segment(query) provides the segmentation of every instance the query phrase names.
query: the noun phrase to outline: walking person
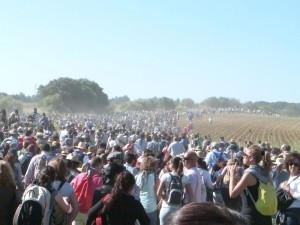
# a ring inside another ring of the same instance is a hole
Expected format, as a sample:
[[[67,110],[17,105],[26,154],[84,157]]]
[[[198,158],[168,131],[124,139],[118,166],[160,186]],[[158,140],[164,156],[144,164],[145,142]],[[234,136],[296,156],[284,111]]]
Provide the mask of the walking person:
[[[73,188],[66,180],[67,167],[66,162],[62,159],[57,159],[50,162],[49,161],[49,166],[53,167],[55,171],[55,179],[53,185],[54,189],[58,191],[62,197],[66,198],[70,204],[72,208],[72,212],[67,214],[56,208],[54,215],[55,217],[55,225],[71,225],[73,220],[74,220],[78,212],[79,206],[78,201]]]
[[[263,153],[258,145],[251,145],[244,150],[243,163],[244,165],[249,166],[244,172],[242,177],[238,183],[236,179],[238,171],[237,167],[237,163],[233,166],[230,167],[229,194],[231,198],[235,198],[241,195],[244,190],[246,193],[248,207],[243,213],[247,215],[251,218],[253,225],[272,225],[272,216],[266,216],[261,214],[256,208],[253,201],[257,202],[258,198],[258,190],[260,182],[267,183],[270,181],[269,175],[271,170],[271,161],[270,156],[268,152]],[[258,165],[262,160],[263,166]],[[251,194],[247,194],[248,190]],[[251,199],[251,195],[253,198],[253,200]]]
[[[300,223],[300,169],[299,171],[300,163],[300,154],[298,153],[291,153],[287,156],[285,164],[288,169],[289,175],[289,179],[286,181],[281,183],[279,187],[290,193],[294,199],[293,203],[289,206],[286,210],[280,211],[281,216],[283,216],[282,225],[299,225]]]
[[[172,176],[175,176],[180,177],[183,190],[184,188],[187,194],[188,193],[189,197],[188,202],[193,202],[194,201],[194,197],[193,192],[191,186],[189,177],[183,174],[183,159],[179,157],[173,157],[169,166],[171,171],[172,172],[163,174],[160,179],[160,183],[158,188],[157,195],[159,199],[163,198],[162,205],[159,215],[160,225],[165,225],[166,221],[170,215],[171,214],[175,212],[182,207],[182,203],[176,204],[174,204],[168,203],[169,193],[169,188],[172,180]]]
[[[16,193],[16,186],[15,179],[13,173],[13,172],[9,163],[5,161],[0,159],[0,224],[3,225],[11,225],[16,207],[14,207],[18,204],[14,204],[19,201],[21,200],[19,199],[15,199],[17,198]]]
[[[157,223],[158,214],[157,205],[157,197],[156,193],[158,188],[159,182],[159,180],[156,175],[157,165],[155,158],[150,156],[146,156],[148,157],[143,158],[140,165],[140,173],[135,177],[136,179],[136,184],[138,187],[140,191],[139,192],[139,197],[142,204],[147,214],[150,219],[150,225],[156,225]]]
[[[203,200],[202,193],[202,189],[206,188],[205,187],[204,179],[200,170],[197,166],[198,158],[197,154],[193,151],[188,151],[184,156],[183,160],[184,168],[184,174],[188,177],[189,177],[191,188],[193,194],[191,196],[187,193],[185,196],[185,203],[188,203],[190,198],[194,197],[196,202],[202,202]]]
[[[101,212],[103,216],[107,221],[103,224],[118,225],[135,225],[136,219],[142,225],[149,225],[150,221],[142,205],[139,201],[135,199],[133,195],[129,194],[132,192],[135,185],[135,179],[133,175],[128,171],[124,171],[118,175],[117,179],[111,194],[107,202],[105,203]]]

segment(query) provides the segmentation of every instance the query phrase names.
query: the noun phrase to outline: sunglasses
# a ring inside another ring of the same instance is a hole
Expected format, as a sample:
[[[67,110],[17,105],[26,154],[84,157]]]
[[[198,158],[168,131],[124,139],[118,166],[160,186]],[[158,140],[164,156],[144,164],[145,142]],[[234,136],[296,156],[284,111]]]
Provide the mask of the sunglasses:
[[[184,157],[183,160],[185,161],[192,160],[189,158]]]
[[[243,157],[248,157],[246,158],[253,157],[244,153]]]
[[[289,162],[288,165],[291,166],[299,167],[299,163],[295,162]]]

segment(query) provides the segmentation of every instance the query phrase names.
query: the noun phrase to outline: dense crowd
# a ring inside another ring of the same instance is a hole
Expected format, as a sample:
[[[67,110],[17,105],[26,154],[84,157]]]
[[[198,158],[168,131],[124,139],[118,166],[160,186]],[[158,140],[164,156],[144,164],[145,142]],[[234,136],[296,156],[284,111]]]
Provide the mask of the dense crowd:
[[[193,115],[187,113],[187,127],[177,127],[178,111],[142,112],[132,112],[113,114],[54,114],[49,119],[45,113],[39,114],[36,107],[31,115],[21,118],[17,109],[7,117],[5,108],[1,110],[0,119],[0,225],[21,224],[31,224],[56,225],[65,224],[82,225],[91,224],[132,225],[138,223],[142,225],[199,224],[237,224],[270,225],[274,222],[287,225],[300,224],[300,188],[299,169],[300,157],[297,152],[292,152],[289,144],[283,144],[280,149],[265,143],[252,143],[249,139],[243,146],[239,146],[234,139],[228,141],[223,136],[218,140],[213,140],[208,136],[201,137],[192,130]],[[292,196],[293,200],[287,208],[276,210],[277,199],[264,203],[270,208],[261,210],[257,205],[261,197],[260,190],[262,184],[270,184],[272,190],[282,189]],[[33,199],[42,205],[32,204]]]

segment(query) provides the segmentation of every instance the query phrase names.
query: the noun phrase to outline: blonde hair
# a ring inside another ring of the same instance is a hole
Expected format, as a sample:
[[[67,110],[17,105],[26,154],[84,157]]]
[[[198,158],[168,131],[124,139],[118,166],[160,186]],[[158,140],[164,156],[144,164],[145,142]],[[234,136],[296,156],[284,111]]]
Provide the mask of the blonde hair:
[[[156,171],[157,167],[157,163],[154,157],[150,156],[145,156],[147,157],[143,157],[143,158],[140,165],[140,171],[146,170],[147,171],[157,172]]]
[[[238,161],[236,159],[230,158],[227,162],[226,166],[227,164],[227,166],[232,165],[233,165]]]
[[[11,167],[9,163],[3,160],[0,160],[0,183],[1,183],[5,186],[11,186],[12,188],[16,188],[16,186],[13,173]]]
[[[266,174],[269,174],[271,170],[272,164],[270,153],[266,151],[263,152],[260,147],[261,146],[256,145],[252,145],[247,148],[249,150],[250,150],[252,156],[257,164],[259,164],[262,160],[262,166],[264,169]]]

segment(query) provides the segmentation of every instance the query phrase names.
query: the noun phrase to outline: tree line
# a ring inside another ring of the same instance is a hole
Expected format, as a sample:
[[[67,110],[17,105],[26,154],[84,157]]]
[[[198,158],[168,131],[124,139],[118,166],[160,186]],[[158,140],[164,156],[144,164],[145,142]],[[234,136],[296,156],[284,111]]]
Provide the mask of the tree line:
[[[152,110],[187,110],[208,109],[230,108],[264,112],[268,114],[275,114],[289,116],[300,116],[300,103],[276,102],[268,102],[262,101],[241,103],[238,99],[222,97],[209,97],[198,103],[191,98],[175,99],[164,97],[159,98],[155,97],[144,99],[131,100],[127,95],[110,99],[100,86],[96,82],[85,79],[61,78],[50,81],[46,86],[42,85],[38,87],[36,95],[28,96],[21,92],[18,94],[9,95],[5,93],[0,93],[0,107],[5,109],[9,112],[18,109],[22,112],[24,103],[35,103],[47,112],[78,113],[87,113],[116,112],[129,111]]]

